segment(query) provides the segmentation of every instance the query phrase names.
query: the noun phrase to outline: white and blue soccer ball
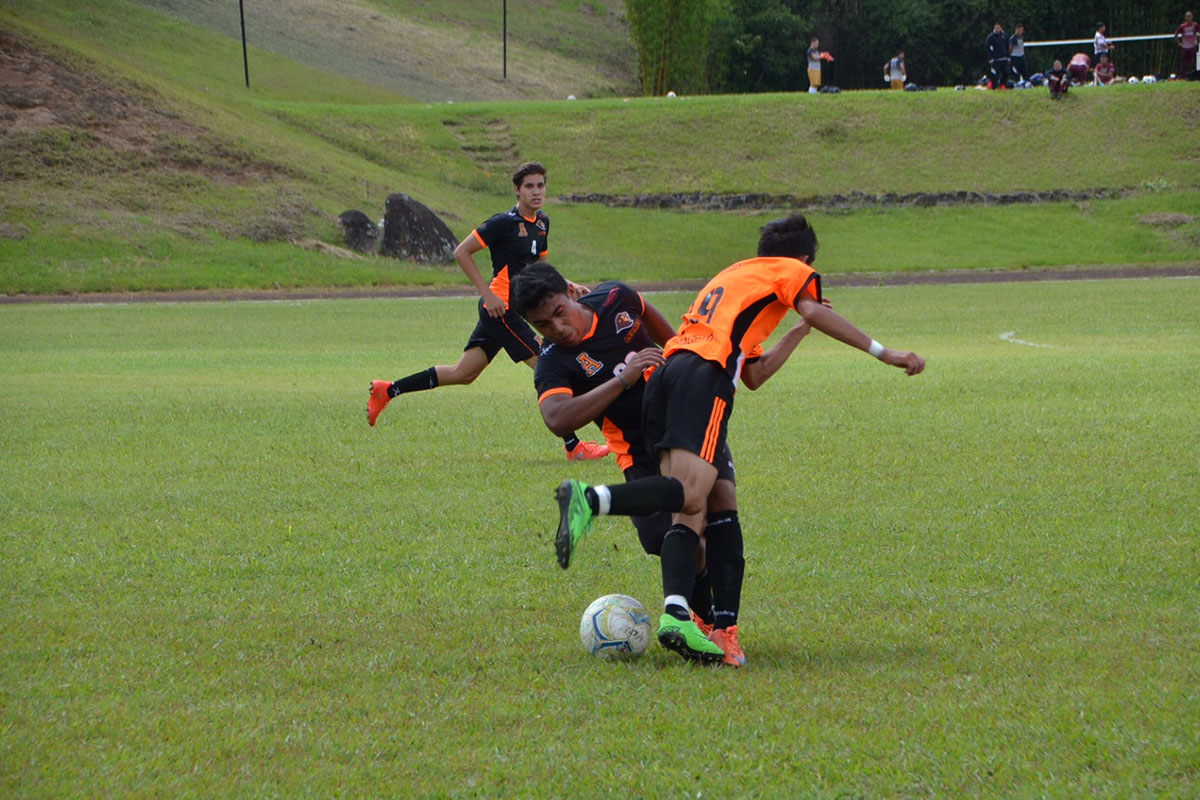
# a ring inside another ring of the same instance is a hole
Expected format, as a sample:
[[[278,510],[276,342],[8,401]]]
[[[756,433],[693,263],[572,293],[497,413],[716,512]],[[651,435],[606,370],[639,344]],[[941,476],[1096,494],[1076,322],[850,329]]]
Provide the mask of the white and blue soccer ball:
[[[643,605],[637,599],[621,594],[609,594],[596,599],[585,610],[580,623],[580,637],[585,650],[590,654],[605,660],[638,657],[647,650],[651,636],[650,618]]]

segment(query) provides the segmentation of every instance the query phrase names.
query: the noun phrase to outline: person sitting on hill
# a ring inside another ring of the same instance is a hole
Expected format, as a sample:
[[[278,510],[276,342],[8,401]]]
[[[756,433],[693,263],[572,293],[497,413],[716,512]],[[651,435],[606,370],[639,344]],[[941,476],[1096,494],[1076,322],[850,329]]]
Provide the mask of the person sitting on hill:
[[[1045,74],[1045,78],[1049,89],[1051,98],[1055,100],[1061,99],[1067,92],[1069,88],[1070,82],[1069,76],[1060,59],[1055,59],[1052,69]]]
[[[1102,54],[1098,63],[1094,71],[1094,77],[1095,85],[1104,86],[1111,85],[1115,80],[1116,75],[1115,66],[1109,58],[1108,54]]]
[[[1070,61],[1067,70],[1070,79],[1071,85],[1079,86],[1085,84],[1087,81],[1091,63],[1090,57],[1084,53],[1076,53]]]

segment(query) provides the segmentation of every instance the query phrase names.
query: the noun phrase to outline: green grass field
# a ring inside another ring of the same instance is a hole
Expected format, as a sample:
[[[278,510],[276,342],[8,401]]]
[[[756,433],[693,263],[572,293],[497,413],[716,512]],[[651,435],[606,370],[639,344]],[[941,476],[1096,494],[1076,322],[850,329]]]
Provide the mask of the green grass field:
[[[1198,281],[1150,280],[840,290],[835,306],[881,341],[927,355],[928,372],[910,379],[815,333],[759,393],[741,392],[731,428],[749,560],[741,626],[749,663],[743,671],[693,668],[657,647],[630,665],[590,659],[577,643],[577,617],[594,596],[621,590],[657,606],[658,568],[623,520],[601,520],[567,573],[553,562],[551,490],[562,477],[617,481],[613,463],[569,465],[537,416],[528,369],[498,363],[473,386],[411,395],[389,407],[373,430],[363,420],[366,383],[453,359],[472,322],[467,299],[0,307],[0,795],[8,797],[550,797],[1075,797],[1194,797],[1200,784],[1197,504]],[[691,299],[668,293],[650,298],[672,317]]]

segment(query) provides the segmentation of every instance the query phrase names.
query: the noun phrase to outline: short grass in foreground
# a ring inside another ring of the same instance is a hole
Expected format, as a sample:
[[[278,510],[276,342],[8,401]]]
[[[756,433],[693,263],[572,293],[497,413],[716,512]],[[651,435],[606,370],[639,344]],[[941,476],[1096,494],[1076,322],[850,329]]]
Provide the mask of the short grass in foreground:
[[[612,463],[568,465],[537,417],[528,369],[499,363],[471,387],[415,394],[389,406],[373,430],[363,420],[366,383],[454,358],[471,325],[469,300],[0,307],[0,794],[10,797],[237,796],[942,796],[1190,796],[1197,790],[1200,653],[1197,542],[1197,280],[841,290],[834,304],[884,343],[915,348],[930,358],[928,373],[913,380],[815,334],[762,391],[740,393],[732,430],[749,561],[742,624],[749,665],[742,671],[696,669],[656,647],[634,664],[607,664],[585,656],[576,637],[579,614],[593,597],[620,590],[655,605],[659,571],[622,520],[602,520],[565,573],[554,564],[552,487],[569,474],[594,482],[620,479]],[[651,298],[673,316],[689,299],[674,293]]]

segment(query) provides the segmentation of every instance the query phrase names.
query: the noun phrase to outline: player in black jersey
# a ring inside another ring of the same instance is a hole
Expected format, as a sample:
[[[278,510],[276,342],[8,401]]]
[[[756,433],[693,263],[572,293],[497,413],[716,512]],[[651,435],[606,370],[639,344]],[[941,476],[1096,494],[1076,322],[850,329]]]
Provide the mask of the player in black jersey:
[[[607,282],[577,299],[572,298],[566,280],[548,262],[529,267],[514,284],[511,307],[534,326],[546,342],[535,369],[534,381],[544,422],[553,433],[575,430],[592,421],[600,427],[628,482],[659,476],[659,463],[642,434],[642,403],[645,373],[664,363],[660,347],[675,333],[664,315],[632,288],[620,282]],[[689,601],[698,627],[707,634],[716,626],[736,625],[744,569],[732,458],[726,446],[717,459],[719,475],[709,496],[707,538],[717,542],[706,569],[701,566]],[[630,515],[645,552],[658,556],[672,522],[670,512],[648,508],[640,515],[636,509]],[[560,566],[569,567],[571,549],[558,550]]]
[[[378,416],[392,398],[405,393],[452,385],[469,385],[480,375],[502,348],[514,362],[523,362],[534,368],[541,345],[527,323],[516,313],[508,309],[509,287],[512,280],[531,264],[546,258],[548,251],[549,218],[541,209],[545,199],[546,169],[535,161],[519,166],[512,179],[518,203],[508,211],[492,216],[459,243],[454,252],[457,262],[480,295],[477,323],[457,364],[431,367],[395,381],[376,380],[370,385],[367,415],[369,425],[374,426]],[[581,442],[572,430],[562,434],[568,460],[602,458],[609,453],[608,447],[594,442]],[[474,253],[489,248],[493,270],[491,281],[486,283],[474,261]],[[571,284],[575,293],[582,293],[583,287]]]

